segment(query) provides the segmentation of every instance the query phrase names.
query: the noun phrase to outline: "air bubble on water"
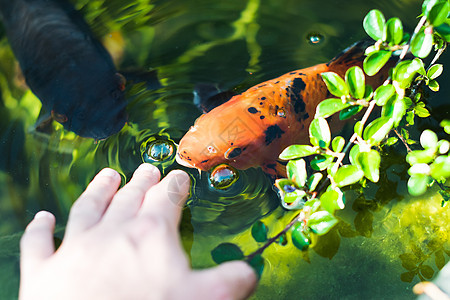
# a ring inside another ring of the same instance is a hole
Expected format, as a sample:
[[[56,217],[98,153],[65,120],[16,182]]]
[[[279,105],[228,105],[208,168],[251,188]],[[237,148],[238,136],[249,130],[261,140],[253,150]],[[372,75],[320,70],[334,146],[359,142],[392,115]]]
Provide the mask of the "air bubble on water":
[[[226,164],[223,164],[219,165],[213,169],[210,175],[210,180],[211,186],[217,189],[224,189],[228,188],[232,185],[238,180],[239,176],[239,175],[238,171],[234,168]]]
[[[145,154],[146,158],[147,158],[154,161],[160,161],[158,162],[164,161],[172,156],[172,155],[174,151],[174,146],[170,141],[164,140],[155,140],[149,144],[147,150]]]
[[[315,45],[319,44],[323,42],[324,36],[319,33],[315,32],[311,33],[310,32],[307,36],[307,40],[308,40],[310,44]]]

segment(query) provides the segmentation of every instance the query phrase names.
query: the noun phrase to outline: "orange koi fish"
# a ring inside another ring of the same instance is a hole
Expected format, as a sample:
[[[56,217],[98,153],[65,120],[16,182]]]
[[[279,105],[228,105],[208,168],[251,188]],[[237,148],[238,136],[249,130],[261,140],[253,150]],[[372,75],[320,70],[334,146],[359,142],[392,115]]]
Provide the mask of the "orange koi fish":
[[[353,66],[362,66],[365,49],[370,45],[368,41],[364,40],[350,47],[329,62],[290,72],[279,77],[254,86],[198,118],[195,123],[180,141],[177,153],[177,162],[182,165],[200,170],[207,171],[220,164],[225,163],[239,169],[261,166],[265,172],[273,175],[277,175],[277,159],[280,153],[289,145],[308,142],[309,138],[308,128],[314,117],[317,105],[324,99],[331,97],[320,73],[333,71],[343,77],[347,69]],[[387,67],[382,72],[373,77],[367,78],[367,84],[374,86],[380,86],[387,77]]]

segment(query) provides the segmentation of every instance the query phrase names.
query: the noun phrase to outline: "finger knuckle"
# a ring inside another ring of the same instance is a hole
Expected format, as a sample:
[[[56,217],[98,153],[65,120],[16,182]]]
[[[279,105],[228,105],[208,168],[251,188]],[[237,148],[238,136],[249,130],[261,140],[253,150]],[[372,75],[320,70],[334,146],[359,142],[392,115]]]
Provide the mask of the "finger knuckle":
[[[169,224],[165,217],[159,215],[153,214],[148,214],[143,217],[141,221],[142,222],[142,226],[144,226],[148,228],[153,232],[166,233],[169,231]]]

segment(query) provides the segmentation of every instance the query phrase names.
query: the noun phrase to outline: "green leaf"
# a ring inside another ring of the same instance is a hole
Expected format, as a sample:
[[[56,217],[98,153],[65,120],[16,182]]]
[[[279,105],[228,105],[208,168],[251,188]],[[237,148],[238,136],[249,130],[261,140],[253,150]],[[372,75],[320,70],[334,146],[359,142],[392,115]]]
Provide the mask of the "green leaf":
[[[372,99],[373,95],[373,89],[370,85],[366,85],[365,88],[364,99],[368,101],[370,101]]]
[[[313,232],[319,235],[323,235],[330,231],[332,227],[336,225],[338,221],[334,216],[327,211],[318,211],[314,213],[313,213],[308,220],[307,224],[311,229]]]
[[[342,99],[332,98],[331,99],[327,99],[320,102],[317,107],[316,110],[315,118],[321,117],[326,118],[343,109],[351,105],[343,102]]]
[[[330,213],[333,214],[336,210],[345,208],[345,205],[343,201],[343,196],[342,192],[339,193],[338,191],[334,190],[329,190],[324,193],[320,196],[320,200],[324,209]]]
[[[427,164],[434,160],[435,154],[433,149],[428,149],[424,150],[417,150],[409,152],[406,157],[406,161],[411,165],[419,163],[425,163]]]
[[[435,65],[431,66],[427,72],[427,77],[431,80],[436,78],[442,74],[443,70],[443,65],[441,64],[433,64]]]
[[[345,81],[348,87],[351,96],[356,99],[360,99],[364,98],[365,90],[365,78],[364,73],[361,68],[357,66],[353,66],[346,71],[345,77]]]
[[[434,179],[439,180],[444,180],[448,178],[450,178],[450,156],[440,156],[436,158],[436,159],[430,166],[431,175]]]
[[[228,261],[236,260],[240,260],[244,258],[244,255],[242,251],[236,244],[228,243],[222,243],[215,248],[211,251],[212,259],[213,259],[215,263],[219,264]]]
[[[359,121],[355,123],[354,127],[354,131],[358,136],[362,136],[363,130],[364,126],[363,128],[363,123],[360,121]]]
[[[446,154],[450,149],[450,143],[446,140],[440,140],[438,143],[438,150],[439,154]]]
[[[401,280],[404,282],[412,282],[412,281],[414,278],[416,274],[417,273],[413,271],[409,271],[409,272],[402,273],[400,276]]]
[[[366,15],[363,22],[363,26],[368,35],[376,41],[382,39],[384,30],[385,23],[385,19],[381,11],[377,10],[378,9],[373,9]]]
[[[306,162],[302,159],[298,159],[296,160],[291,160],[288,162],[286,170],[287,170],[287,174],[289,179],[295,182],[298,187],[302,187],[305,185],[307,177],[306,166]]]
[[[391,45],[398,45],[402,41],[403,35],[403,28],[401,20],[397,18],[391,18],[386,22],[386,26],[384,28],[383,40],[387,42]]]
[[[411,61],[408,60],[400,62],[394,69],[393,72],[393,80],[397,82],[401,88],[405,89],[409,87],[414,78],[414,77],[418,71],[422,68],[423,68],[423,62],[419,59],[415,58],[417,59],[415,59]]]
[[[253,225],[251,229],[251,233],[253,238],[258,242],[263,242],[267,241],[267,237],[268,229],[266,225],[262,222],[260,221],[256,221]]]
[[[260,255],[262,254],[256,254],[250,261],[249,259],[248,263],[253,269],[260,279],[264,269],[264,258]]]
[[[314,173],[314,174],[310,176],[307,182],[308,189],[310,192],[314,191],[320,181],[323,177],[322,173]]]
[[[344,80],[337,74],[333,72],[323,72],[325,73],[321,73],[321,75],[324,81],[325,82],[330,93],[337,97],[347,96],[349,95],[349,91],[347,85],[346,85]]]
[[[380,86],[375,90],[374,97],[374,101],[375,99],[377,105],[380,106],[381,106],[385,105],[390,98],[395,94],[395,89],[393,85],[389,84],[381,86]]]
[[[410,45],[411,49],[411,51],[414,55],[418,57],[423,58],[427,57],[430,52],[432,48],[433,42],[433,35],[429,33],[425,33],[424,29],[421,29],[413,38]]]
[[[336,136],[332,141],[332,150],[337,153],[341,152],[345,145],[345,139],[341,136]]]
[[[397,143],[398,142],[398,138],[394,137],[391,137],[386,140],[386,144],[387,146],[391,146]]]
[[[432,151],[436,151],[437,147],[438,139],[437,134],[432,131],[428,129],[423,131],[420,137],[420,142],[421,146],[425,149],[431,149]]]
[[[292,192],[287,192],[283,195],[282,199],[285,203],[289,204],[293,203],[298,200],[300,200],[306,196],[306,192],[305,191],[296,189]]]
[[[318,146],[322,148],[328,148],[329,145],[331,141],[331,134],[330,129],[327,122],[324,118],[315,118],[311,123],[309,129],[310,139],[311,143],[315,146]]]
[[[435,262],[436,266],[440,271],[445,265],[445,257],[442,250],[439,250],[435,252]]]
[[[443,120],[442,122],[441,120],[440,126],[444,128],[444,131],[448,134],[450,134],[450,120]]]
[[[409,193],[414,196],[418,196],[423,194],[426,190],[429,182],[429,177],[426,175],[422,175],[418,174],[410,177],[407,184]]]
[[[379,178],[379,169],[381,158],[379,152],[375,150],[371,150],[368,152],[360,152],[357,156],[357,161],[364,173],[364,176],[368,179],[373,182],[378,182]]]
[[[431,90],[435,92],[439,91],[439,85],[437,81],[436,80],[432,80],[428,82],[428,86]]]
[[[314,212],[318,210],[321,204],[320,200],[316,198],[311,200],[310,200],[306,202],[304,206],[312,207],[311,208],[311,212]]]
[[[363,134],[364,140],[365,140],[371,145],[378,145],[387,135],[389,133],[393,126],[394,122],[391,118],[387,117],[382,117],[377,119],[376,119],[369,124],[365,129]]]
[[[421,265],[420,268],[420,272],[425,278],[430,279],[433,277],[434,273],[434,271],[430,266],[426,265]]]
[[[450,42],[450,25],[448,24],[443,24],[439,26],[434,28],[434,29],[446,42]]]
[[[363,64],[363,68],[366,73],[368,76],[372,76],[376,74],[387,62],[391,56],[391,51],[382,50],[378,50],[378,51],[371,52],[364,60]]]
[[[390,98],[388,102],[383,106],[381,115],[383,116],[381,117],[388,117],[392,119],[393,121],[393,126],[396,127],[398,126],[403,117],[406,113],[406,105],[403,99],[404,98],[399,98],[398,95],[394,95],[396,96]]]
[[[280,155],[279,158],[283,160],[287,160],[299,158],[319,153],[318,148],[307,145],[290,145],[292,146],[288,146]]]
[[[358,144],[355,144],[351,149],[349,155],[350,163],[353,165],[357,165],[357,156],[360,152],[360,148]]]
[[[432,7],[431,9],[427,10],[426,11],[425,15],[427,16],[427,20],[434,26],[439,26],[445,22],[448,16],[449,12],[449,4],[447,0],[440,0],[442,1],[437,1]]]
[[[408,124],[412,126],[413,124],[414,126],[414,115],[415,117],[414,111],[408,111],[407,113],[406,120],[408,123]]]
[[[302,223],[298,222],[293,226],[291,236],[294,246],[303,251],[308,249],[308,248],[310,244],[311,243],[309,238],[304,232],[304,227]]]
[[[317,171],[321,171],[329,167],[333,162],[333,157],[329,155],[318,155],[314,157],[310,164],[312,168],[313,169]]]
[[[354,106],[350,106],[342,110],[341,111],[339,116],[340,120],[345,120],[355,115],[361,111],[363,107],[364,106],[358,105],[352,105]]]
[[[345,165],[341,167],[340,167],[334,176],[334,179],[338,187],[341,187],[353,184],[357,182],[364,177],[364,172],[354,165]]]
[[[414,111],[418,117],[424,118],[430,116],[429,110],[425,108],[425,104],[423,102],[418,102],[414,108]]]

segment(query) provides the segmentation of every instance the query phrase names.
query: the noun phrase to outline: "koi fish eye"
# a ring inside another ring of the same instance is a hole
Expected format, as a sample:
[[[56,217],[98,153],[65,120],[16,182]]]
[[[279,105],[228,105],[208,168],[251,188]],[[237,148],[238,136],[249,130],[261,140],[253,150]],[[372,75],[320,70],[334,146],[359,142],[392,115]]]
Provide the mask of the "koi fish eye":
[[[224,157],[227,159],[232,159],[237,157],[242,153],[242,149],[238,147],[231,147],[224,153]]]
[[[60,123],[64,123],[67,122],[68,118],[66,115],[58,113],[53,110],[52,109],[51,114],[52,118],[56,121]]]

